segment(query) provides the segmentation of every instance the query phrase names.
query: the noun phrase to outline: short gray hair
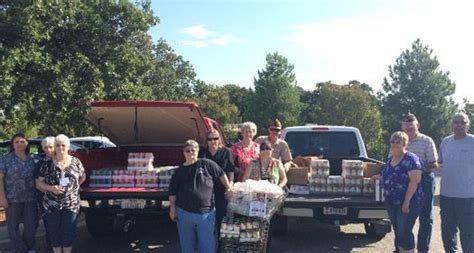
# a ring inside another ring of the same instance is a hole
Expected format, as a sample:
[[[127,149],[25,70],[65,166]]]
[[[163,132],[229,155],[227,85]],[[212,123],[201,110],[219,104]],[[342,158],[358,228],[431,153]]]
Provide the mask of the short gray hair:
[[[66,144],[66,146],[70,147],[70,142],[69,138],[65,135],[63,134],[59,134],[61,135],[57,135],[55,138],[55,143],[60,142],[64,142],[62,143]]]
[[[43,148],[47,146],[49,144],[51,144],[54,148],[55,138],[56,137],[51,136],[47,136],[49,137],[45,137],[41,142],[41,145]]]
[[[244,132],[242,131],[247,130],[253,132],[253,134],[256,134],[257,132],[257,127],[255,123],[248,121],[249,122],[245,122],[241,124],[240,128],[240,132]]]
[[[184,149],[186,149],[188,147],[192,147],[198,150],[199,150],[199,146],[198,142],[195,141],[195,140],[189,139],[191,140],[188,140],[184,143],[183,148]]]
[[[454,119],[460,117],[461,117],[465,119],[467,123],[466,124],[466,125],[470,125],[470,121],[469,117],[466,113],[462,112],[460,112],[456,113],[452,118],[452,121],[456,120]]]

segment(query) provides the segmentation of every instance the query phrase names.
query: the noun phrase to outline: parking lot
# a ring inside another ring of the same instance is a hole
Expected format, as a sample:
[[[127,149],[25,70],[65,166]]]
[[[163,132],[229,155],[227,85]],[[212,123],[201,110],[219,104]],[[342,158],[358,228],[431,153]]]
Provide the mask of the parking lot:
[[[345,225],[338,228],[332,225],[320,224],[310,219],[295,219],[290,221],[290,230],[287,235],[274,237],[269,252],[290,252],[294,253],[313,252],[391,252],[393,248],[393,232],[386,235],[382,240],[365,237],[364,227],[360,224]],[[85,252],[89,253],[115,252],[119,253],[132,252],[179,252],[179,243],[175,224],[168,221],[150,220],[138,221],[131,231],[98,238],[91,237],[85,226],[85,222],[81,219],[78,230],[78,237],[74,246],[74,252]],[[434,211],[435,221],[431,247],[431,252],[443,252],[440,227],[439,204],[439,188],[437,187],[436,201]],[[0,252],[13,252],[12,246],[9,241],[5,226],[1,226],[0,231]],[[38,246],[39,252],[45,252],[44,232],[41,226],[38,232]],[[437,185],[440,186],[438,177]]]

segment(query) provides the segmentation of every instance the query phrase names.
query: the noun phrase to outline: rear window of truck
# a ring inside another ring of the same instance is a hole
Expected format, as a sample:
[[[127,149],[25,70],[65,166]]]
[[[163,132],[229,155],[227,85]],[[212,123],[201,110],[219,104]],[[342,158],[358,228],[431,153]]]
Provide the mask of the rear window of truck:
[[[299,155],[306,156],[318,156],[322,155],[326,158],[333,157],[352,157],[350,156],[358,157],[360,153],[356,135],[354,132],[327,132],[310,131],[306,132],[288,132],[285,137],[285,140],[288,144],[294,158]]]

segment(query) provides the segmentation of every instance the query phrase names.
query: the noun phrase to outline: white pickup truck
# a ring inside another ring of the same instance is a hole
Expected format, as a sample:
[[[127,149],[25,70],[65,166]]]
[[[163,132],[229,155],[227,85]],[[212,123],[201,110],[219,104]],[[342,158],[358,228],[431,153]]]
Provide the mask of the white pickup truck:
[[[363,196],[327,195],[295,195],[290,193],[285,201],[279,217],[280,221],[278,225],[280,232],[286,231],[288,217],[308,217],[337,225],[342,225],[352,223],[360,223],[365,225],[366,234],[378,238],[382,238],[387,233],[391,231],[391,226],[383,202],[376,201],[374,197]],[[368,157],[364,142],[358,129],[353,127],[339,126],[306,125],[308,126],[297,126],[285,128],[282,133],[282,137],[288,144],[294,158],[299,155],[306,156],[322,156],[330,162],[330,175],[341,175],[341,168],[342,160],[346,159],[380,163],[380,162]]]

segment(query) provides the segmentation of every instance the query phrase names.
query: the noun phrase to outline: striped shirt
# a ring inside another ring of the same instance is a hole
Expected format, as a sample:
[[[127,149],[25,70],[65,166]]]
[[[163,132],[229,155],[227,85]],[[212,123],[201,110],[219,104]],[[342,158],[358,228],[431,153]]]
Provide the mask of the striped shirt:
[[[431,137],[428,136],[421,133],[418,133],[418,134],[414,139],[410,140],[407,146],[407,150],[413,153],[418,156],[422,163],[423,169],[425,171],[427,171],[426,165],[437,161],[438,160],[438,156],[435,144]]]
[[[51,192],[45,193],[43,199],[43,208],[48,212],[65,209],[78,213],[80,208],[80,198],[79,194],[80,178],[84,173],[84,167],[78,158],[72,157],[71,163],[63,170],[55,166],[52,160],[46,161],[41,167],[39,176],[45,178],[45,183],[49,185],[60,185],[61,180],[66,181],[65,190],[63,194],[57,195]]]

